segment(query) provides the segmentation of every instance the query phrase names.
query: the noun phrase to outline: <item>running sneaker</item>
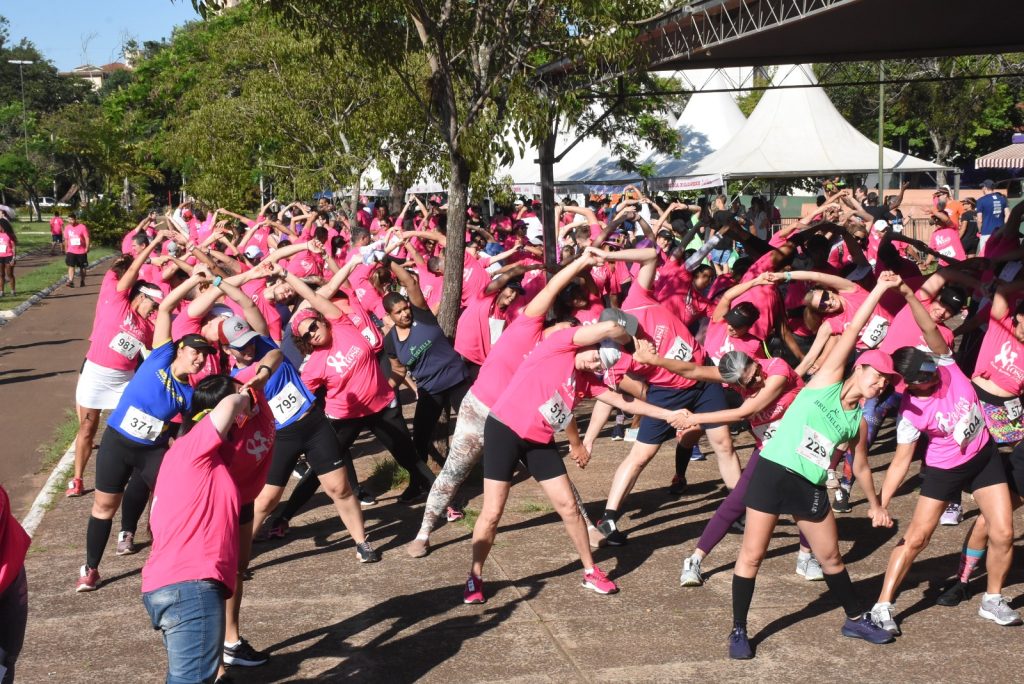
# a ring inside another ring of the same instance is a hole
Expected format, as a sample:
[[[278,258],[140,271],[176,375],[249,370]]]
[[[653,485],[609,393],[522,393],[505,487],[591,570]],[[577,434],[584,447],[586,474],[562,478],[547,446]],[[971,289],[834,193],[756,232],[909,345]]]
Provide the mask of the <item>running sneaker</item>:
[[[745,530],[745,513],[743,513],[740,518],[736,520],[732,523],[730,527],[738,532],[742,534]]]
[[[373,563],[381,560],[379,553],[374,550],[368,542],[365,541],[356,545],[356,550],[357,558],[360,563]]]
[[[986,595],[982,599],[978,614],[982,617],[1003,626],[1013,626],[1022,624],[1022,619],[1020,613],[1009,606],[1005,598],[1001,595]]]
[[[956,606],[970,598],[969,585],[958,580],[954,580],[950,585],[945,588],[935,601],[939,606],[951,607]]]
[[[413,558],[421,558],[426,556],[429,552],[429,540],[417,538],[407,545],[406,549],[409,556]]]
[[[872,607],[870,615],[873,623],[877,626],[885,630],[894,636],[901,636],[901,631],[893,617],[893,611],[894,605],[890,602],[885,602],[881,603],[877,603]]]
[[[116,549],[116,555],[121,556],[136,554],[137,550],[134,544],[134,534],[126,531],[121,531],[119,534]]]
[[[687,486],[687,482],[685,478],[675,474],[673,477],[668,490],[669,495],[674,496],[680,496],[684,493]]]
[[[832,507],[833,511],[837,513],[847,513],[851,512],[852,508],[850,501],[850,491],[841,484],[835,491]]]
[[[944,512],[940,518],[940,524],[946,526],[956,526],[963,520],[963,511],[961,503],[949,502]]]
[[[481,604],[485,602],[483,587],[483,582],[481,578],[470,574],[467,580],[464,592],[463,600],[464,604]]]
[[[702,586],[704,582],[701,572],[701,559],[694,554],[684,560],[680,577],[680,586],[685,587],[695,587]]]
[[[613,546],[624,546],[627,542],[627,538],[625,534],[618,530],[616,522],[612,520],[600,519],[596,526],[604,537],[607,544]]]
[[[847,618],[840,632],[845,636],[864,640],[874,644],[884,644],[894,642],[894,636],[886,630],[875,625],[872,621],[870,611],[857,618]]]
[[[691,455],[690,460],[691,462],[698,461],[706,461],[706,457],[698,445],[694,445]]]
[[[456,506],[448,506],[446,509],[446,517],[448,522],[453,522],[461,520],[465,518],[465,514],[463,510]]]
[[[616,422],[613,427],[611,438],[614,441],[623,441],[625,434],[625,428],[623,423]]]
[[[750,645],[746,627],[737,625],[733,629],[729,636],[729,645],[728,650],[730,659],[746,660],[754,658],[754,653]]]
[[[227,673],[221,675],[215,680],[214,684],[235,684],[235,680],[230,677]]]
[[[377,499],[361,486],[356,488],[356,496],[360,503],[361,508],[367,508],[375,506],[377,503]]]
[[[100,576],[97,569],[90,568],[83,564],[80,569],[80,575],[76,582],[75,589],[76,592],[86,592],[95,591],[98,587],[100,583]]]
[[[585,572],[583,577],[582,586],[595,592],[601,594],[612,594],[616,593],[620,590],[615,583],[608,578],[600,568],[595,565],[590,572]]]
[[[69,482],[66,491],[66,497],[81,497],[84,493],[84,483],[82,478],[72,478]]]
[[[418,485],[410,485],[398,496],[398,501],[402,503],[412,503],[419,499],[424,494],[426,490]]]
[[[271,540],[284,538],[289,533],[290,525],[288,521],[284,519],[268,520],[254,536],[253,541],[259,543]]]
[[[796,568],[796,574],[802,576],[809,581],[823,581],[824,575],[821,566],[813,554],[807,554],[805,558],[802,553],[798,553]]]
[[[592,525],[588,525],[588,533],[590,548],[595,550],[604,546],[608,543],[605,537],[597,528]]]
[[[223,651],[223,661],[225,665],[233,665],[247,667],[261,666],[269,660],[269,656],[267,653],[258,651],[251,646],[245,639],[240,637],[239,641],[233,645],[224,644]]]

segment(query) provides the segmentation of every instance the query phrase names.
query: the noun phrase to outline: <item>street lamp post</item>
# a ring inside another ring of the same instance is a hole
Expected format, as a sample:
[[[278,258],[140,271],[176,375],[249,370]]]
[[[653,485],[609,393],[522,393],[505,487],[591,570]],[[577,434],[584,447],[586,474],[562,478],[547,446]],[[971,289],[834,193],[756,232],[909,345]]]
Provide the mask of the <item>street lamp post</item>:
[[[28,146],[27,123],[27,110],[24,83],[23,69],[24,65],[31,65],[35,62],[31,60],[7,60],[9,64],[15,64],[19,66],[19,71],[23,111],[23,130],[26,160],[28,160]]]

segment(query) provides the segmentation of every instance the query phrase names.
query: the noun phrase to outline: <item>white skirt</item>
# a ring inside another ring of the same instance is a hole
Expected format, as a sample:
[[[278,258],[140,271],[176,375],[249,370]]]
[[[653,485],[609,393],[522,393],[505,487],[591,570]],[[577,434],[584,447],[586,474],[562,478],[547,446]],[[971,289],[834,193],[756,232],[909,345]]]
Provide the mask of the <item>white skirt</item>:
[[[127,385],[135,374],[135,370],[118,370],[110,369],[86,360],[83,366],[76,389],[76,403],[83,408],[106,410],[113,410],[117,405]]]

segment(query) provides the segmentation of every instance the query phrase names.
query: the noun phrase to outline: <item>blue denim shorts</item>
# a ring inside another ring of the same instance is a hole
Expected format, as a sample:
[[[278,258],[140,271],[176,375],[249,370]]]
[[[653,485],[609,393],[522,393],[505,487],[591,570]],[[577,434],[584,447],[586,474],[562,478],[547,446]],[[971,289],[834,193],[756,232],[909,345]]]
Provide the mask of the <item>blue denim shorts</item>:
[[[225,632],[225,600],[230,593],[222,583],[212,580],[198,580],[175,583],[143,594],[143,601],[154,628],[162,632],[168,658],[168,671],[166,680],[167,684],[183,684],[187,682],[213,682],[221,662]]]
[[[732,250],[723,250],[713,249],[710,253],[710,259],[714,264],[723,265],[727,264],[731,258],[732,254]]]

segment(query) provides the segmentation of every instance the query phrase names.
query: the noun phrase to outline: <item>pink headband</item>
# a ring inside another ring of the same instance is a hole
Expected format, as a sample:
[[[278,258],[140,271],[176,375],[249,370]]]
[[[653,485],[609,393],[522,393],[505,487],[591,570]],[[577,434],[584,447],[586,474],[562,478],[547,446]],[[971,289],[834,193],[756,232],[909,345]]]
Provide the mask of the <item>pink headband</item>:
[[[295,313],[290,320],[290,325],[293,336],[296,338],[300,338],[299,327],[302,322],[306,320],[317,318],[319,314],[313,308],[305,308]]]

